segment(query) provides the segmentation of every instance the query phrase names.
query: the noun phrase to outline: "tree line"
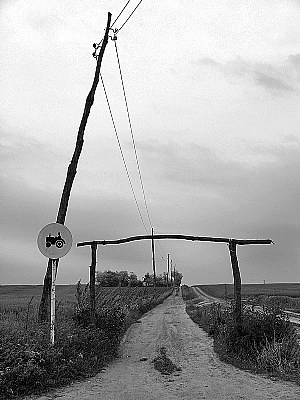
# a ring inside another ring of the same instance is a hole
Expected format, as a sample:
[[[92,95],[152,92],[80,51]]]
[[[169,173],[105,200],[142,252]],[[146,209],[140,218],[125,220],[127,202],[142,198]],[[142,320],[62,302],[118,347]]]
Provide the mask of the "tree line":
[[[152,274],[146,273],[142,279],[139,279],[134,272],[122,271],[116,271],[107,270],[103,271],[98,271],[96,275],[96,285],[107,287],[116,286],[126,287],[130,286],[134,287],[149,286],[154,286],[154,275]],[[178,270],[172,271],[170,278],[167,273],[158,274],[155,278],[155,285],[160,287],[175,286],[180,286],[182,278],[182,274]]]

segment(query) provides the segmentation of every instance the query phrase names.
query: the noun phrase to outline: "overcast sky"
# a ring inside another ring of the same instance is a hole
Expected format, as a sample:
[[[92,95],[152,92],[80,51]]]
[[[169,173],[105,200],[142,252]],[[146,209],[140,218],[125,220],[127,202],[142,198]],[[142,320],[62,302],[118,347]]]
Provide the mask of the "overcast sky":
[[[237,247],[243,283],[298,282],[300,275],[300,143],[299,139],[300,39],[300,2],[296,0],[164,0],[144,0],[118,35],[117,43],[148,206],[155,232],[238,238],[272,238],[276,245]],[[86,97],[90,89],[95,69],[92,44],[102,39],[109,10],[114,20],[126,2],[90,0],[2,0],[0,6],[0,61],[1,209],[0,284],[42,284],[47,264],[46,258],[37,250],[36,238],[43,226],[55,220],[68,165],[72,155]],[[78,241],[109,239],[145,234],[124,169],[102,87],[100,82],[85,133],[84,145],[72,191],[66,222],[73,235],[74,247],[60,262],[57,283],[88,282],[91,249],[75,247]],[[165,271],[167,252],[182,273],[186,284],[228,283],[233,281],[227,244],[161,241],[157,249],[157,273]],[[109,41],[101,69],[124,153],[146,226],[150,230],[139,182],[113,41]],[[97,270],[105,269],[134,271],[140,277],[151,270],[151,242],[145,241],[99,248]],[[132,1],[115,25],[118,29],[139,1]]]

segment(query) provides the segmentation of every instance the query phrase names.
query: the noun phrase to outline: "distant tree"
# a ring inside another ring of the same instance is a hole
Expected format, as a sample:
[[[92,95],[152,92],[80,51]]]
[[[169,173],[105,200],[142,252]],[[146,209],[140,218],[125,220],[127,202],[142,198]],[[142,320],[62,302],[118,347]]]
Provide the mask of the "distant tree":
[[[182,277],[183,277],[182,273],[178,272],[180,271],[175,270],[173,275],[174,281],[174,286],[179,286],[181,285]]]
[[[167,273],[163,273],[161,274],[156,274],[156,286],[160,287],[164,287],[167,286]],[[154,286],[154,275],[152,274],[146,273],[143,279],[144,285],[147,286]]]
[[[149,273],[147,272],[144,277],[143,280],[144,287],[145,286],[152,286],[153,284],[153,277],[151,280],[151,277]]]
[[[140,280],[138,278],[136,274],[132,272],[130,272],[129,277],[129,281],[128,286],[136,287],[139,286],[143,286],[143,282]]]
[[[106,270],[104,271],[98,271],[96,277],[96,281],[99,286],[107,286],[105,287],[114,286],[120,286],[124,287],[129,286],[142,286],[142,281],[138,280],[137,275],[130,271],[130,275],[127,271],[114,271]]]
[[[116,272],[115,272],[107,270],[105,271],[98,271],[96,277],[96,281],[99,286],[119,286],[119,279]]]

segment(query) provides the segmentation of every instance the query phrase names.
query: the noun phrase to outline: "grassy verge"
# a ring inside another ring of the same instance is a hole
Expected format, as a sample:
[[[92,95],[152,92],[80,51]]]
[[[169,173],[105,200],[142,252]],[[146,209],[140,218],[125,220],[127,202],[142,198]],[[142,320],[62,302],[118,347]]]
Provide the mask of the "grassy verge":
[[[56,342],[54,347],[49,344],[49,326],[37,324],[37,310],[29,305],[2,308],[0,318],[0,399],[9,399],[32,394],[40,394],[50,389],[65,385],[73,381],[94,375],[106,366],[108,362],[116,356],[120,341],[127,328],[143,314],[162,302],[172,292],[169,290],[161,291],[156,295],[137,297],[132,287],[133,295],[119,296],[117,300],[100,306],[97,310],[95,327],[90,323],[90,319],[87,298],[88,292],[83,290],[79,291],[77,307],[70,303],[61,303],[57,310],[56,327]]]
[[[221,360],[243,369],[276,377],[286,380],[290,380],[300,384],[300,348],[297,335],[294,327],[278,309],[265,307],[262,311],[254,311],[248,307],[243,309],[243,320],[241,325],[237,325],[234,321],[233,314],[233,310],[231,305],[226,305],[215,304],[198,307],[190,300],[186,300],[187,305],[186,309],[191,318],[211,336],[214,338],[214,350],[219,356]]]

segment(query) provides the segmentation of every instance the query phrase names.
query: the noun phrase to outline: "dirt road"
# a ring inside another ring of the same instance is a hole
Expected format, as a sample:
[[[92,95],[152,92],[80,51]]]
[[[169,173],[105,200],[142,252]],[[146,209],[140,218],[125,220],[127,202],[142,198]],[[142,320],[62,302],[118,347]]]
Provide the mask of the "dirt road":
[[[133,324],[125,336],[120,348],[120,355],[105,371],[86,381],[74,384],[64,389],[59,390],[50,395],[38,398],[39,400],[58,399],[94,400],[98,399],[109,400],[196,400],[200,399],[213,400],[230,400],[243,399],[247,400],[300,399],[300,387],[294,384],[276,381],[239,370],[220,361],[213,351],[212,344],[212,339],[189,318],[185,311],[185,304],[181,297],[173,295],[160,305],[148,313],[137,323]],[[154,369],[151,362],[158,353],[161,347],[165,347],[169,356],[182,371],[167,375],[163,375]],[[141,358],[148,359],[141,362]]]

